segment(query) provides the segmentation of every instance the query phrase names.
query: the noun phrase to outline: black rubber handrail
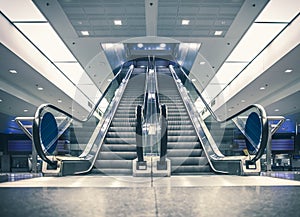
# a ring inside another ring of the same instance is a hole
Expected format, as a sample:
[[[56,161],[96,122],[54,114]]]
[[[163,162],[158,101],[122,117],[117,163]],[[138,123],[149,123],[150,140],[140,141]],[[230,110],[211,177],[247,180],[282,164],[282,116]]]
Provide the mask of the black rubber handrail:
[[[248,161],[248,162],[253,163],[260,159],[262,155],[263,155],[268,143],[269,135],[269,131],[268,120],[265,109],[260,105],[258,104],[253,104],[245,108],[233,115],[223,120],[219,119],[206,101],[190,79],[186,74],[180,66],[180,69],[183,73],[194,89],[205,105],[207,109],[215,120],[220,123],[224,123],[233,119],[245,112],[253,108],[256,108],[259,112],[261,117],[262,123],[262,134],[261,138],[260,145],[257,152],[256,153],[254,158]],[[175,77],[180,80],[176,73],[174,73]],[[169,66],[171,67],[173,68],[173,66]]]
[[[143,150],[142,130],[142,106],[140,105],[139,104],[136,108],[136,149],[138,162],[142,162],[144,161]]]
[[[121,72],[123,68],[121,67],[119,71],[116,75],[112,80],[100,98],[97,102],[94,107],[86,118],[82,120],[77,118],[71,114],[49,103],[43,104],[38,107],[33,120],[32,131],[32,136],[35,148],[36,148],[37,153],[43,161],[47,162],[49,165],[53,166],[57,165],[47,157],[42,148],[41,140],[40,135],[40,117],[42,113],[46,108],[50,108],[59,112],[72,119],[82,123],[88,121],[92,116],[112,85],[113,82],[119,77]],[[131,68],[129,68],[129,69],[126,74],[125,79],[125,80],[128,79],[129,73],[128,72],[130,72]]]
[[[161,132],[160,149],[161,151],[160,156],[160,160],[161,162],[165,162],[166,160],[167,151],[168,141],[168,129],[167,112],[167,108],[165,104],[162,104],[161,107]]]

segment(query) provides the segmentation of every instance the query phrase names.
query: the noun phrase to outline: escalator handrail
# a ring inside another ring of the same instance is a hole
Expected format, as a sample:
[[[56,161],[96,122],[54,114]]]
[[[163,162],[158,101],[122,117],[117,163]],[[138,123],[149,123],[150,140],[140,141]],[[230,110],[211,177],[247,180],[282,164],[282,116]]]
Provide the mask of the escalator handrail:
[[[265,110],[261,105],[257,104],[252,104],[238,112],[223,120],[219,119],[206,101],[191,80],[183,70],[181,66],[180,68],[181,70],[185,76],[189,81],[191,83],[197,94],[201,99],[212,116],[217,122],[222,123],[229,121],[243,113],[253,108],[255,108],[259,111],[262,122],[262,136],[260,141],[260,145],[256,154],[255,153],[255,157],[250,160],[251,163],[255,163],[263,155],[268,143],[269,135],[269,131],[268,120],[267,115]],[[173,70],[170,71],[172,72],[174,71],[175,78],[180,80],[175,72],[175,71],[171,65],[170,66]]]
[[[114,108],[116,109],[112,109],[113,111],[110,116],[106,117],[105,119],[109,119],[107,123],[106,120],[103,121],[104,124],[105,121],[107,125],[105,129],[104,131],[103,129],[103,135],[104,135],[101,139],[101,141],[99,146],[97,149],[93,159],[90,166],[87,170],[83,171],[79,171],[74,174],[76,175],[85,174],[90,172],[93,168],[97,159],[104,141],[106,135],[112,120],[114,116],[121,99],[125,89],[126,89],[126,87],[133,71],[133,66],[132,66],[127,73],[127,74],[123,80],[122,82],[124,85],[123,91],[121,93],[120,99],[116,102],[117,104]],[[103,124],[102,124],[101,128],[102,128]]]
[[[155,75],[154,73],[155,78],[156,90],[155,92],[156,96],[156,103],[157,113],[160,113],[160,104],[159,95],[159,91],[157,77],[156,62],[155,61],[154,70]]]
[[[53,166],[54,164],[46,155],[43,150],[42,147],[40,135],[40,117],[42,113],[46,108],[50,108],[59,112],[72,119],[77,121],[81,123],[88,121],[92,116],[108,91],[111,86],[113,81],[119,76],[121,71],[122,71],[122,66],[119,71],[113,79],[100,98],[94,107],[86,118],[82,120],[77,118],[71,114],[49,103],[47,103],[40,105],[37,109],[33,120],[32,129],[32,136],[35,147],[40,158],[49,164]],[[126,75],[124,79],[128,79],[129,72],[130,72],[132,68],[130,67],[126,74]]]
[[[147,95],[148,89],[148,74],[149,66],[147,66],[145,76],[145,83],[144,94],[144,98],[142,108],[142,113],[144,117],[146,111],[145,111],[147,107],[147,103],[148,93]]]

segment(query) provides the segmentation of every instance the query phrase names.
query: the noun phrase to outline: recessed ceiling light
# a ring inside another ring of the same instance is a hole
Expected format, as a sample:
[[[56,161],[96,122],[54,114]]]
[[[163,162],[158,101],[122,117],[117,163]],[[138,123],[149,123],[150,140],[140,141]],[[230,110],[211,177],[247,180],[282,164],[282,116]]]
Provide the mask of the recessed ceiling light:
[[[203,61],[202,61],[198,64],[203,65],[206,63]]]
[[[285,73],[289,73],[293,71],[292,69],[287,69],[286,68]]]
[[[87,31],[81,31],[81,34],[84,36],[89,36],[89,32]]]
[[[183,19],[182,21],[182,25],[189,25],[190,21],[191,20]]]
[[[22,111],[27,112],[28,112],[28,109],[25,109]]]
[[[0,102],[2,102],[2,99],[0,99]]]
[[[13,74],[17,74],[17,71],[13,69],[10,69],[9,72]]]
[[[223,31],[216,31],[215,30],[214,35],[218,36],[222,35]]]
[[[38,87],[37,89],[41,91],[43,90],[43,87]]]
[[[60,103],[63,101],[60,99],[58,99],[57,102]]]
[[[267,88],[263,87],[260,87],[260,90],[265,90]]]
[[[113,80],[111,79],[107,79],[108,82],[111,82]]]
[[[161,48],[165,48],[166,46],[166,44],[165,43],[161,43],[160,46]]]
[[[246,102],[244,99],[240,101],[243,103]]]
[[[143,46],[143,44],[142,43],[138,43],[137,46],[137,47],[142,48]]]
[[[122,21],[120,20],[114,20],[114,25],[122,25]]]
[[[195,79],[190,80],[193,82],[194,82],[197,80]]]
[[[280,110],[278,109],[273,110],[276,112],[277,112]]]

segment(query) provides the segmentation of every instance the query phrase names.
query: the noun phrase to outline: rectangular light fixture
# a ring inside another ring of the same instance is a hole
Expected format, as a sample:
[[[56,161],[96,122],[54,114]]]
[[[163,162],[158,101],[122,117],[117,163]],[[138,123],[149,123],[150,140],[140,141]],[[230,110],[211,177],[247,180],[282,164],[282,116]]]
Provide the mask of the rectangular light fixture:
[[[49,23],[16,23],[16,25],[35,45],[35,46],[39,48],[50,60],[54,62],[69,61],[76,61],[75,57],[72,54],[69,50],[64,43],[56,33]]]
[[[215,36],[219,36],[223,34],[223,31],[215,31],[214,34]]]
[[[299,12],[300,5],[300,1],[290,0],[284,0],[286,1],[278,0],[271,0],[267,5],[255,21],[256,22],[290,22]]]
[[[122,21],[120,20],[114,20],[114,25],[122,25]]]
[[[13,74],[17,74],[17,71],[13,69],[10,69],[9,72]]]
[[[9,2],[5,1],[0,1],[0,7],[2,12],[13,22],[34,22],[38,21],[41,22],[45,22],[47,21],[40,11],[37,8],[32,1],[14,0],[10,0]]]
[[[184,25],[189,25],[190,21],[191,20],[183,19],[181,24]]]
[[[83,36],[89,36],[89,32],[87,31],[80,31]]]
[[[247,32],[242,39],[228,58],[227,61],[246,61],[250,62],[270,41],[286,26],[286,24],[262,23],[254,23]]]
[[[240,63],[237,63],[225,62],[222,66],[218,71],[214,77],[211,81],[211,83],[213,83],[218,84],[218,83],[222,84],[226,84],[226,85],[234,79],[248,63],[244,62]]]
[[[79,63],[55,63],[55,64],[63,73],[66,77],[67,77],[76,85],[78,84],[84,72],[84,71],[80,65]]]

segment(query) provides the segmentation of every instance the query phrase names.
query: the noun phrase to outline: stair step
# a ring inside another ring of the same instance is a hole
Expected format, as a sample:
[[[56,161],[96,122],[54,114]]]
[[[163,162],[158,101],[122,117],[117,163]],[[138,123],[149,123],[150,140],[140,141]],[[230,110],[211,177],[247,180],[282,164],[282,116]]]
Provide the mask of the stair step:
[[[135,131],[119,132],[113,132],[109,131],[108,133],[107,131],[106,138],[135,138],[136,136],[136,135]]]
[[[136,158],[137,156],[136,152],[108,152],[102,151],[104,152],[100,152],[100,156],[97,158],[100,160],[132,160]]]
[[[110,144],[134,144],[136,143],[136,139],[135,137],[133,138],[105,138],[105,143]]]
[[[126,121],[128,122],[121,122],[113,121],[111,124],[111,126],[116,127],[135,127],[136,125],[136,123],[130,122]]]
[[[169,157],[167,158],[171,160],[171,165],[175,166],[186,165],[184,166],[191,165],[206,165],[208,163],[206,157],[190,157],[186,158],[182,157]]]
[[[108,130],[108,132],[135,132],[136,128],[135,126],[130,126],[130,125],[126,127],[120,126],[111,126]]]
[[[194,130],[184,129],[182,127],[182,130],[174,130],[168,129],[168,136],[196,136],[196,132]]]
[[[97,160],[94,166],[99,169],[109,169],[107,168],[115,169],[119,169],[117,168],[124,169],[132,169],[132,160]]]
[[[124,145],[116,144],[103,144],[103,147],[102,145],[101,151],[112,151],[123,152],[121,151],[128,152],[136,152],[136,145],[134,144],[128,144]]]
[[[168,119],[168,125],[172,125],[170,126],[175,125],[183,125],[192,126],[192,124],[190,120],[183,120],[177,121],[173,120],[169,121]]]
[[[183,136],[168,136],[168,142],[193,142],[198,141],[198,137],[196,136],[185,136],[181,135]]]
[[[194,129],[193,125],[173,125],[169,124],[168,127],[168,129],[169,131],[174,130],[181,130],[181,129],[185,130],[189,130],[194,131]]]
[[[207,165],[199,165],[197,166],[178,166],[180,167],[175,166],[171,166],[172,170],[172,174],[193,174],[197,173],[210,172],[211,170],[209,166]]]
[[[200,157],[202,153],[202,150],[200,149],[168,149],[167,152],[167,157],[196,157]]]
[[[199,142],[197,141],[195,142],[168,142],[167,145],[168,149],[196,149],[194,148],[200,149],[202,148]]]

